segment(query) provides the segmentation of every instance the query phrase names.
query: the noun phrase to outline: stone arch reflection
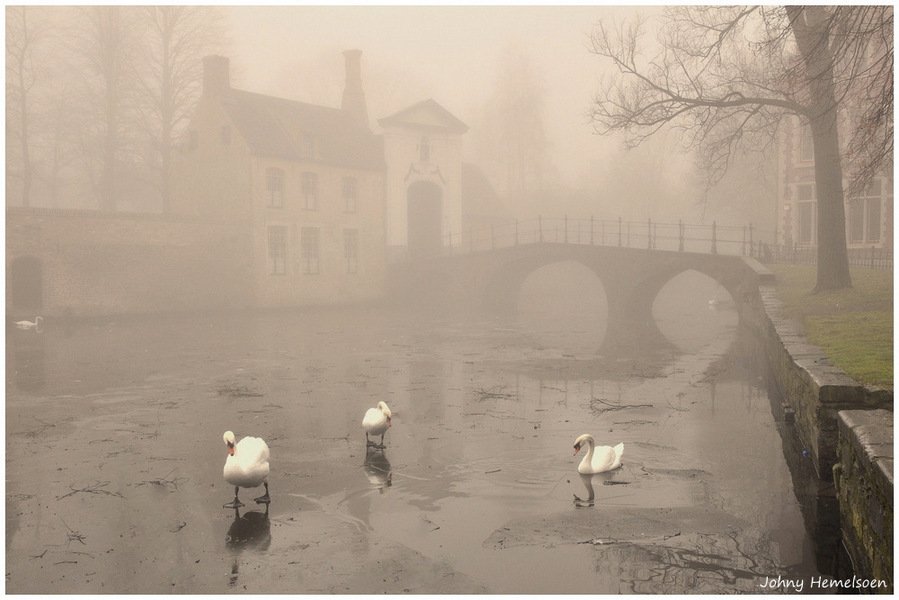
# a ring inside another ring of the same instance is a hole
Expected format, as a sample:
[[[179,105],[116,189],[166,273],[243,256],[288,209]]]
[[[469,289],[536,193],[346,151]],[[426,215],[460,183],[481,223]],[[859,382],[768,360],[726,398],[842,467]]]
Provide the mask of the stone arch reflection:
[[[608,302],[604,285],[595,272],[578,261],[568,260],[544,265],[530,272],[523,280],[518,292],[516,312],[519,326],[523,331],[533,336],[538,343],[563,353],[594,354],[601,345],[606,332],[608,319]]]
[[[671,277],[660,289],[653,302],[652,315],[657,327],[666,339],[682,352],[689,353],[697,352],[714,342],[731,341],[735,338],[739,317],[733,298],[726,288],[709,276],[698,271],[689,269]]]

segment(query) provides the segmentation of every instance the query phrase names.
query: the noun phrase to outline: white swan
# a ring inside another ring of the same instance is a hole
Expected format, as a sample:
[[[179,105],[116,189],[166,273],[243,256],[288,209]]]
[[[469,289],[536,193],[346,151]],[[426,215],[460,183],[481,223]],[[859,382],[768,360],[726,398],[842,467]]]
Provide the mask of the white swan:
[[[391,424],[392,413],[385,402],[380,401],[376,408],[372,408],[368,409],[363,418],[362,425],[366,435],[367,446],[372,445],[377,447],[378,445],[372,443],[369,439],[369,435],[381,435],[380,449],[384,447],[383,443],[384,435]]]
[[[244,505],[238,500],[238,492],[240,487],[249,488],[257,487],[261,484],[265,486],[265,494],[255,499],[257,503],[270,503],[267,477],[270,471],[269,461],[270,451],[264,439],[249,436],[242,438],[236,445],[234,432],[226,431],[223,435],[223,439],[229,449],[223,471],[224,480],[235,487],[235,496],[233,502],[223,505],[226,508],[237,508]]]
[[[585,442],[588,446],[588,450],[578,467],[578,472],[582,474],[595,474],[613,470],[620,466],[624,448],[623,443],[620,443],[614,447],[606,446],[600,446],[596,447],[594,438],[589,434],[581,434],[575,441],[574,448],[576,456]]]
[[[43,316],[36,316],[34,322],[23,320],[15,322],[15,326],[20,329],[25,330],[29,330],[33,329],[38,333],[42,332]]]

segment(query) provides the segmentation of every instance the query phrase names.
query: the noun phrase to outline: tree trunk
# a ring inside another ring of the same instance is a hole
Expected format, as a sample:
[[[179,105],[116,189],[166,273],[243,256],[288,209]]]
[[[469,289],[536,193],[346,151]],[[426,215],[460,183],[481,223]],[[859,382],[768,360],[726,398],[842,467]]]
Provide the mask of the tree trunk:
[[[813,140],[817,205],[817,269],[816,292],[851,287],[846,240],[844,201],[836,101],[833,74],[833,57],[829,42],[828,11],[821,6],[786,7],[799,50],[806,68],[806,76],[810,98],[808,118]]]
[[[20,105],[21,134],[20,139],[22,167],[22,204],[26,207],[31,206],[32,168],[30,154],[29,109],[29,102],[28,97],[29,87],[26,81],[26,63],[29,52],[30,33],[29,33],[26,13],[24,8],[21,13],[23,42],[23,46],[17,59],[17,72],[20,97],[19,101]]]
[[[846,240],[844,196],[842,185],[842,173],[835,110],[831,110],[821,118],[814,118],[810,123],[814,147],[815,175],[817,198],[817,275],[815,291],[831,290],[851,287]]]

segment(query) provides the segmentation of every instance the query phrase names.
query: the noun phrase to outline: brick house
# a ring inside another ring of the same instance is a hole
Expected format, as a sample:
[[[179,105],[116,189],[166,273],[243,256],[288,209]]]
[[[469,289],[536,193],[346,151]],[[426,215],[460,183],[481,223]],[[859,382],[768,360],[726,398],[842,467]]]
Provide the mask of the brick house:
[[[811,131],[798,117],[790,117],[778,133],[778,201],[780,216],[778,243],[793,248],[811,248],[817,245],[817,215],[813,147]],[[893,241],[893,178],[892,165],[888,165],[877,174],[861,192],[849,194],[849,180],[843,179],[847,246],[851,254],[862,254],[871,248],[891,250]],[[845,119],[841,122],[844,130],[847,126]]]

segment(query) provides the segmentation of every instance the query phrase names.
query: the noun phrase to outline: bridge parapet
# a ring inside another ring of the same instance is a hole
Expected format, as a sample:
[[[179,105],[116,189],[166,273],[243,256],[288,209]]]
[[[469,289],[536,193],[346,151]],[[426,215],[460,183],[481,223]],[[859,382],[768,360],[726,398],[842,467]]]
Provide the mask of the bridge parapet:
[[[760,256],[765,246],[774,244],[774,233],[761,231],[749,224],[744,226],[719,225],[714,221],[710,224],[694,224],[662,222],[653,220],[637,221],[619,219],[574,218],[564,217],[538,217],[534,219],[509,221],[482,228],[459,232],[452,232],[443,238],[444,255],[456,255],[522,245],[548,243],[680,251],[747,256]]]

